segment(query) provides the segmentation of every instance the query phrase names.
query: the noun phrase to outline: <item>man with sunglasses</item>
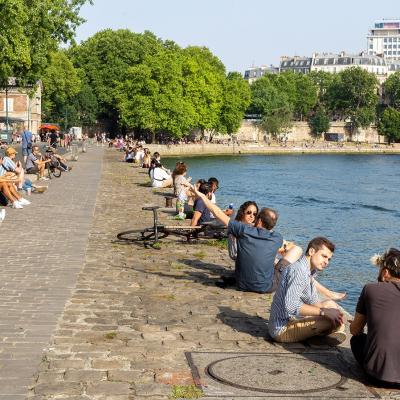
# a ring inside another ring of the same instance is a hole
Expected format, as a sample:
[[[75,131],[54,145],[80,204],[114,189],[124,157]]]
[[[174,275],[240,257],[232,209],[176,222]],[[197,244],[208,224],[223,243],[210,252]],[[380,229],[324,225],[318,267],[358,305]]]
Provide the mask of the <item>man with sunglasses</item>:
[[[228,234],[232,234],[237,239],[237,255],[235,263],[235,273],[236,283],[239,290],[260,293],[270,293],[275,291],[279,282],[280,270],[283,265],[288,265],[296,261],[301,256],[302,252],[301,248],[297,246],[293,246],[285,255],[276,269],[275,267],[275,260],[278,250],[283,246],[283,239],[281,235],[273,230],[276,224],[278,218],[278,214],[275,210],[268,208],[261,209],[257,216],[254,227],[239,221],[232,220],[217,205],[213,204],[209,198],[200,192],[194,187],[192,187],[193,194],[198,198],[202,199],[204,204],[215,216],[222,223],[228,227]]]

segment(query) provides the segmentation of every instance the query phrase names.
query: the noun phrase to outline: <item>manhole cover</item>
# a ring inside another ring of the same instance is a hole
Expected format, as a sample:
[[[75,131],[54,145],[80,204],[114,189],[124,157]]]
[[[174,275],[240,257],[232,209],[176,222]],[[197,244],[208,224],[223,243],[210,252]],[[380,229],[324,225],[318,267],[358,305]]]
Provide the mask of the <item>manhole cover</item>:
[[[319,357],[303,359],[299,363],[299,356],[277,355],[250,355],[246,355],[226,358],[215,361],[207,366],[207,372],[211,377],[222,383],[241,389],[269,393],[293,394],[318,392],[340,387],[346,382],[346,378],[325,364],[321,364],[321,360],[317,360]]]

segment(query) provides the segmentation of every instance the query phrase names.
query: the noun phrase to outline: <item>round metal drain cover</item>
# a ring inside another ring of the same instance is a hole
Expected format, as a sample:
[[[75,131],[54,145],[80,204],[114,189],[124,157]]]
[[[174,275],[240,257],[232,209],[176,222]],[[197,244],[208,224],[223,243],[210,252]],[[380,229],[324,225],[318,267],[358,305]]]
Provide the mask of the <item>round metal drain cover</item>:
[[[333,365],[329,366],[320,363],[317,357],[306,358],[294,355],[282,355],[277,354],[257,355],[252,354],[227,358],[215,361],[207,367],[207,372],[211,377],[220,382],[241,389],[261,392],[287,394],[309,393],[329,390],[343,385],[347,379],[337,372]],[[339,360],[333,355],[333,364]]]

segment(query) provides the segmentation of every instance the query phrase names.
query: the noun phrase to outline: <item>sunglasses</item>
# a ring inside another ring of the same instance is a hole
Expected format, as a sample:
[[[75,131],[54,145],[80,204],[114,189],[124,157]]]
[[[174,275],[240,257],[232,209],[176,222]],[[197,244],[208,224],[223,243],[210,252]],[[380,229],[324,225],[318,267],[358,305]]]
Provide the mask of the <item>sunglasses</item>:
[[[257,212],[254,212],[249,210],[244,213],[247,215],[251,215],[252,213],[253,216],[257,216]]]

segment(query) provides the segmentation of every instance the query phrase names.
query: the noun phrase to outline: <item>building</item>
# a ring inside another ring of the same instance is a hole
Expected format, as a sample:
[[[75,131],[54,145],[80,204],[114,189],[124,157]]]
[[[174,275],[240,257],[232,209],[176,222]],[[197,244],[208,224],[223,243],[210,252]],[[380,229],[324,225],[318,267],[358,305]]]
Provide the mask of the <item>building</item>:
[[[358,54],[346,54],[344,51],[339,54],[324,53],[320,54],[316,53],[312,55],[312,62],[311,71],[323,71],[333,73],[338,73],[352,67],[359,67],[371,73],[374,73],[380,83],[384,82],[388,76],[389,71],[387,61],[384,57],[375,55],[367,54],[365,51]]]
[[[275,67],[271,65],[271,66],[252,67],[245,71],[244,75],[244,79],[246,79],[250,84],[254,82],[257,79],[261,77],[266,74],[275,74],[279,73],[279,68]]]
[[[282,56],[280,59],[280,66],[279,68],[280,72],[291,71],[298,73],[307,74],[311,71],[312,61],[312,57],[302,57],[296,56],[292,57]]]
[[[374,23],[374,28],[372,28],[367,36],[367,48],[368,54],[375,55],[381,55],[390,60],[400,60],[400,19],[383,19]]]
[[[14,78],[10,78],[7,87],[1,90],[0,91],[0,130],[3,130],[7,129],[6,122],[8,119],[9,125],[8,129],[18,130],[16,131],[30,130],[34,134],[38,134],[38,129],[41,124],[41,103],[42,89],[40,81],[36,86],[30,86],[22,87],[18,86],[17,82]]]

